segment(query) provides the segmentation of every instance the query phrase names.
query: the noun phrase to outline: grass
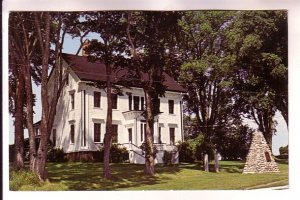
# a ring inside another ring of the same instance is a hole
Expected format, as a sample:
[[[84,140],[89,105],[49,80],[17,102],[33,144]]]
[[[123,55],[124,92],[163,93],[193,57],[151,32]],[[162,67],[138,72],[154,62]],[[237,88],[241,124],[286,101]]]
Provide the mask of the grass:
[[[48,163],[47,168],[51,184],[60,185],[61,190],[76,190],[80,191],[89,190],[214,190],[245,189],[250,189],[275,186],[288,185],[288,164],[278,164],[281,173],[253,174],[241,174],[244,163],[236,161],[220,161],[220,173],[208,172],[204,172],[198,164],[182,164],[174,166],[166,166],[158,165],[155,167],[156,173],[154,177],[148,177],[144,175],[143,169],[143,165],[137,165],[125,163],[121,164],[111,164],[112,180],[107,180],[102,177],[103,167],[102,163]],[[29,186],[28,190],[31,190]]]

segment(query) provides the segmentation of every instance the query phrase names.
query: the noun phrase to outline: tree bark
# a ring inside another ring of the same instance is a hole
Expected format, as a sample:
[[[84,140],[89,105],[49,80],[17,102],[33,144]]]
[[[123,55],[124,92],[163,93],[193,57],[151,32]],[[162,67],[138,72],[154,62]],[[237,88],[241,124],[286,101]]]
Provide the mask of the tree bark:
[[[208,154],[205,154],[204,157],[204,171],[209,172],[209,167],[208,158]]]
[[[38,176],[40,180],[46,180],[47,178],[46,163],[47,158],[48,142],[48,119],[49,113],[48,90],[48,70],[50,51],[50,17],[49,12],[45,12],[45,33],[44,37],[42,37],[41,30],[39,23],[38,24],[37,14],[35,15],[35,19],[38,33],[39,37],[40,44],[42,48],[43,57],[42,64],[42,75],[41,88],[42,108],[41,131],[41,138],[35,164],[35,172]]]
[[[18,70],[16,69],[15,69],[17,77],[18,75],[15,101],[15,107],[16,105],[15,112],[15,129],[14,158],[13,167],[15,170],[19,170],[23,168],[24,166],[24,142],[23,115],[24,91],[24,82],[23,75],[16,71]]]
[[[27,101],[26,99],[27,105],[26,104],[27,110],[27,126],[29,137],[29,142],[30,146],[29,151],[30,155],[29,162],[30,170],[33,171],[34,171],[34,163],[36,159],[36,148],[35,135],[33,125],[33,98],[32,94],[33,94],[32,90],[31,73],[31,66],[27,63],[26,69],[25,69],[23,73],[25,81],[25,88],[27,96]]]
[[[153,134],[154,128],[153,130],[154,124],[153,105],[151,94],[151,93],[148,88],[145,88],[144,91],[145,95],[146,107],[146,130],[145,143],[146,141],[145,150],[145,168],[144,170],[146,175],[153,176],[154,176],[155,171],[154,170],[154,157],[153,138]]]
[[[218,174],[219,170],[219,166],[218,153],[216,149],[214,151],[214,160],[215,164],[214,162],[215,166],[215,172],[217,172]]]
[[[109,166],[110,158],[110,151],[112,139],[112,92],[111,73],[111,67],[108,63],[106,66],[106,72],[107,78],[106,82],[107,86],[107,105],[106,132],[104,138],[104,150],[103,169],[103,176],[108,179],[112,178],[111,177],[110,164]]]

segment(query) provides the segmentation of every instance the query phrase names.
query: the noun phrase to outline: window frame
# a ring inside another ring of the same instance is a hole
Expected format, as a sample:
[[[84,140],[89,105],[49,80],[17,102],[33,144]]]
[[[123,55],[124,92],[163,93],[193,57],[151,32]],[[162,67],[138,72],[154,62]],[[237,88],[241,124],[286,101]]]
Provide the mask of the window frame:
[[[170,127],[169,129],[170,139],[170,145],[175,145],[175,128],[174,127]]]
[[[168,100],[169,114],[174,114],[174,107],[175,103],[174,100]]]
[[[97,91],[94,91],[94,108],[101,108],[101,92]],[[100,99],[97,99],[98,98]]]
[[[101,123],[94,123],[94,143],[101,143]],[[99,141],[96,141],[96,137],[95,136],[99,137]],[[96,129],[96,128],[98,125],[99,127]],[[99,131],[97,134],[96,131]]]
[[[116,124],[112,124],[112,141],[111,139],[112,143],[116,143],[117,145],[118,141],[118,125]]]
[[[112,100],[112,109],[118,109],[118,95],[113,93],[111,94]]]
[[[75,142],[75,125],[74,124],[70,124],[70,144],[74,144]]]
[[[70,95],[71,111],[72,110],[76,109],[75,108],[75,92],[71,92]]]

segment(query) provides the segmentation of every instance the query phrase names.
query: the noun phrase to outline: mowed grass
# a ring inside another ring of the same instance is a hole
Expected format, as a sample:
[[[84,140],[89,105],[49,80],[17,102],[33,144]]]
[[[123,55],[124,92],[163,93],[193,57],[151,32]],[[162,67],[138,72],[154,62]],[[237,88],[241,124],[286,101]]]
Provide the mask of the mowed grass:
[[[220,173],[210,172],[204,172],[199,164],[183,164],[172,166],[155,165],[156,173],[154,177],[145,176],[143,170],[144,165],[137,165],[125,163],[119,164],[111,164],[112,180],[107,180],[102,177],[103,169],[102,163],[48,163],[47,168],[50,182],[54,184],[60,184],[64,186],[62,190],[74,190],[78,191],[93,190],[210,190],[249,189],[288,185],[288,164],[278,164],[281,173],[251,174],[241,174],[244,163],[236,161],[220,161]]]

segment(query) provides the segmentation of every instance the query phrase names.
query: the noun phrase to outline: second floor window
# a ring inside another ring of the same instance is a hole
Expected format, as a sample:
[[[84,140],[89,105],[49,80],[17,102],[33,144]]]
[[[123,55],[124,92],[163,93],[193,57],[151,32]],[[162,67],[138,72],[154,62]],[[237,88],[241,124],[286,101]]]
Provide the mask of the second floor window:
[[[71,93],[70,96],[71,105],[71,109],[74,109],[75,107],[75,102],[74,93]]]
[[[118,95],[116,94],[112,94],[112,109],[117,109],[117,106],[118,102],[117,104],[118,100]]]
[[[169,114],[174,114],[174,100],[170,100],[168,101],[169,107]]]
[[[139,110],[139,106],[140,98],[139,96],[135,96],[133,97],[134,103],[134,110]]]
[[[101,100],[101,93],[99,92],[94,92],[94,107],[100,108]]]

